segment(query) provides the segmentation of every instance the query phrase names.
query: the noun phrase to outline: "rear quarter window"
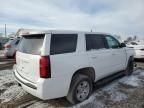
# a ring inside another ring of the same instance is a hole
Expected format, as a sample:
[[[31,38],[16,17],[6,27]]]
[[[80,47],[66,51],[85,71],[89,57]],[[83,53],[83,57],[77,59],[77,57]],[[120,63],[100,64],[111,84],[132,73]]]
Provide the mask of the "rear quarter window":
[[[56,54],[71,53],[76,51],[77,41],[77,34],[52,34],[51,37],[50,53],[52,55]]]
[[[35,35],[28,35],[22,36],[22,38],[20,42],[18,47],[18,51],[22,52],[23,53],[31,54],[36,55],[40,55],[41,53],[41,49],[43,44],[44,36],[46,35],[42,34],[39,34]]]

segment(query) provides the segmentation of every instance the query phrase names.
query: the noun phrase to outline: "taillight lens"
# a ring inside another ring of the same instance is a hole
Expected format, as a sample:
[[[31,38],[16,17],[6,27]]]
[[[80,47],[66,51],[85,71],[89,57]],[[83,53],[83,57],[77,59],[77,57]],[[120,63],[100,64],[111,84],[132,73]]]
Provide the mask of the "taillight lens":
[[[40,61],[40,77],[43,78],[51,78],[51,72],[50,65],[50,61],[49,56],[41,56]]]
[[[11,45],[9,44],[7,44],[3,47],[7,48],[11,48]]]

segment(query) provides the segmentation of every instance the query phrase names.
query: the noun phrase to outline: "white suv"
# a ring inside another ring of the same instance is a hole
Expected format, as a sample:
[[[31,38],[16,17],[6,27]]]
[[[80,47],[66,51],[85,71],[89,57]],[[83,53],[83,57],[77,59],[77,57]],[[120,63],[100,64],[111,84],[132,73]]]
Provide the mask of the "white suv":
[[[30,30],[21,34],[22,38],[18,47],[18,51],[16,53],[16,63],[14,67],[14,73],[15,77],[18,82],[23,88],[25,90],[31,94],[44,100],[62,97],[66,96],[69,101],[74,104],[81,102],[87,99],[91,95],[93,88],[93,83],[105,77],[113,74],[120,71],[127,70],[124,72],[128,75],[132,74],[133,68],[133,51],[126,48],[124,44],[120,44],[114,37],[108,34],[90,32],[68,31],[59,31],[55,30],[49,31],[51,30],[45,31],[36,31]]]

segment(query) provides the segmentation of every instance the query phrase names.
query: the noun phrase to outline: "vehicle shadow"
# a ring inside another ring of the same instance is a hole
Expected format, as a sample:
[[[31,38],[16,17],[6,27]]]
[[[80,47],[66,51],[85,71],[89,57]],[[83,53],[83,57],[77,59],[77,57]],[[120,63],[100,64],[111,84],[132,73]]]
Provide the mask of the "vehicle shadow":
[[[141,68],[144,69],[144,59],[135,59],[134,61],[136,65],[137,68]]]
[[[144,62],[144,58],[142,59],[134,59],[135,62]]]

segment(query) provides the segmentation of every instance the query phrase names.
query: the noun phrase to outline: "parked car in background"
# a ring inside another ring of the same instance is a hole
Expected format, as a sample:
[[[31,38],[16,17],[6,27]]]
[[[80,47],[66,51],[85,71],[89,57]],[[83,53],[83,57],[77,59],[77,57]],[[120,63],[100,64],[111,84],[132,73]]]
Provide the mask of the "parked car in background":
[[[0,41],[0,50],[2,50],[3,46],[2,48],[2,43]]]
[[[13,38],[9,39],[9,40],[4,46],[4,55],[9,58],[10,57],[14,57],[18,43],[19,43],[20,39],[18,36],[17,38]]]
[[[127,47],[133,48],[135,52],[135,54],[134,58],[141,59],[139,58],[144,58],[144,44],[140,44],[139,42],[133,41],[128,43],[127,42]]]
[[[1,45],[0,44],[2,51],[4,48],[5,43],[7,43],[9,39],[6,37],[0,37],[0,41]]]
[[[119,41],[109,34],[91,32],[69,31],[59,31],[55,30],[41,31],[35,31],[31,30],[31,31],[21,34],[22,38],[19,44],[18,49],[16,53],[16,63],[14,67],[14,73],[15,77],[18,82],[23,88],[25,90],[35,96],[40,98],[44,100],[62,97],[66,96],[69,101],[73,104],[76,104],[85,100],[91,95],[93,88],[93,83],[103,78],[116,73],[123,71],[125,75],[130,75],[133,71],[133,58],[134,52],[126,47],[124,43],[119,43]]]

